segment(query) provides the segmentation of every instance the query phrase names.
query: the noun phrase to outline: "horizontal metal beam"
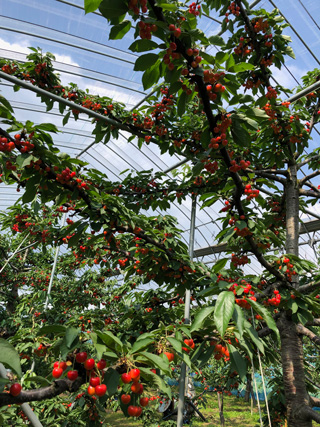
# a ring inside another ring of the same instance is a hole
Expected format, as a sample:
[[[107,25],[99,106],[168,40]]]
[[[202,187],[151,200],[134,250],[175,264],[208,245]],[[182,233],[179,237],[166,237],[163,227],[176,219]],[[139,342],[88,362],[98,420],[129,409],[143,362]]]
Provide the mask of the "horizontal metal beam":
[[[194,250],[194,258],[196,258],[219,253],[226,252],[228,249],[227,243],[221,243],[219,244],[210,246]],[[320,220],[316,219],[318,220],[314,220],[306,222],[300,225],[299,235],[305,234],[310,232],[314,232],[320,230]]]

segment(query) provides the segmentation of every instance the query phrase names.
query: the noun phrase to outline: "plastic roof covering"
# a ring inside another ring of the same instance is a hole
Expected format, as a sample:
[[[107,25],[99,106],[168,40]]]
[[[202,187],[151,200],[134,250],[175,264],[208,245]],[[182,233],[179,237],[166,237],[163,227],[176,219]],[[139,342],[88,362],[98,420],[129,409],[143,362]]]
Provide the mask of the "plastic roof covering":
[[[108,40],[109,29],[106,20],[97,13],[84,15],[83,0],[19,0],[7,0],[0,3],[0,57],[24,61],[29,46],[41,47],[43,51],[51,51],[56,57],[55,67],[60,72],[63,84],[76,83],[83,89],[88,88],[90,92],[111,97],[116,101],[123,102],[130,109],[146,96],[141,83],[141,72],[133,72],[133,64],[138,56],[127,49],[134,39],[132,30],[121,40]],[[296,86],[307,71],[320,66],[320,49],[319,36],[320,2],[316,0],[293,0],[289,2],[285,0],[264,0],[259,2],[258,6],[270,11],[277,6],[294,28],[296,33],[290,28],[285,29],[285,34],[291,35],[297,60],[287,57],[286,68],[280,72],[277,68],[274,75],[277,81],[289,89]],[[107,147],[100,143],[91,147],[81,158],[86,161],[93,167],[103,171],[112,180],[121,180],[120,172],[128,168],[138,170],[151,169],[155,171],[164,170],[181,160],[178,156],[161,155],[157,147],[144,145],[140,151],[134,142],[127,143],[128,134],[122,132],[120,139],[109,142]],[[35,94],[23,89],[15,93],[9,83],[1,81],[1,92],[11,102],[18,120],[30,120],[36,123],[53,122],[62,132],[54,138],[59,149],[75,157],[93,141],[91,121],[81,115],[78,121],[71,120],[64,128],[57,107],[46,113],[45,106],[41,105]],[[219,231],[219,226],[215,221],[220,215],[221,204],[217,202],[214,206],[201,210],[197,209],[195,245],[196,249],[214,244],[214,237]],[[191,199],[175,205],[167,213],[177,217],[186,244],[189,239]],[[0,210],[4,210],[15,202],[21,195],[13,187],[0,184]],[[220,28],[218,15],[212,19],[201,17],[201,28],[208,36],[219,33]],[[315,253],[307,243],[301,247],[301,256],[315,260]],[[246,265],[247,273],[252,274],[260,272],[260,266],[253,257],[250,265]],[[310,233],[301,236],[301,243],[319,237],[319,233]],[[219,254],[204,257],[201,261],[210,263],[219,258]],[[319,146],[320,136],[315,133],[311,148]],[[307,221],[314,218],[303,214],[303,220]],[[216,48],[212,47],[208,50],[214,53]],[[320,209],[310,208],[316,212],[320,213]]]

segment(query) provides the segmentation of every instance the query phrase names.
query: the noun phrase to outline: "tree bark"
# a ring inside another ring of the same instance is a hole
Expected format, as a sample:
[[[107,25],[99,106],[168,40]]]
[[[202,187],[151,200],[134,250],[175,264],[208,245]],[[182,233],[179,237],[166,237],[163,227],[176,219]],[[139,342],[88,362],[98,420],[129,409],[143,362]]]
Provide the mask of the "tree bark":
[[[302,340],[298,334],[296,329],[296,325],[284,312],[277,323],[279,329],[281,341],[281,355],[283,371],[283,379],[287,410],[288,427],[312,427],[312,420],[305,420],[305,408],[309,406],[310,402],[309,396],[306,389],[306,383],[304,369]]]

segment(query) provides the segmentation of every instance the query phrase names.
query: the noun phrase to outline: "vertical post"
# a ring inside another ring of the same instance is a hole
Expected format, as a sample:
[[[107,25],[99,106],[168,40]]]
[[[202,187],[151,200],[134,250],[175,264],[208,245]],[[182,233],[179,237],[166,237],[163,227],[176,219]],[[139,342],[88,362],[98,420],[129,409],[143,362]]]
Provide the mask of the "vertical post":
[[[44,312],[46,311],[48,307],[49,299],[52,287],[54,277],[57,263],[59,252],[59,246],[57,246],[54,258],[54,261],[51,273],[48,289],[46,299],[44,308]],[[65,223],[66,217],[66,213],[64,213],[62,218],[62,222],[61,226],[63,227]]]
[[[187,366],[183,361],[181,367],[181,372],[179,382],[179,395],[178,408],[177,427],[183,427],[183,419],[185,396],[186,379],[187,371]],[[194,248],[195,223],[196,213],[196,196],[193,196],[192,201],[191,217],[190,226],[189,251],[189,255],[191,260],[193,260]],[[190,324],[190,301],[191,293],[189,289],[187,289],[185,295],[185,307],[184,312],[185,324]]]

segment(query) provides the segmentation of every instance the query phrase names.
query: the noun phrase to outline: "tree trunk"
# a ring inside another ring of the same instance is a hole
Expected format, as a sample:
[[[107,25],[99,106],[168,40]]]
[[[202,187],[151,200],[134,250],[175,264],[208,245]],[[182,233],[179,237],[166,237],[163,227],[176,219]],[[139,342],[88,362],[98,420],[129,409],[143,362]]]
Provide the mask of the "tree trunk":
[[[244,398],[245,402],[249,402],[251,391],[251,381],[249,375],[247,375],[247,380],[245,394]]]
[[[287,415],[288,427],[312,427],[312,421],[304,420],[304,415],[302,413],[306,405],[309,406],[309,397],[306,388],[304,369],[302,339],[297,335],[295,324],[284,312],[278,322],[278,326],[281,339],[281,355],[283,371],[283,379],[287,410]]]
[[[305,407],[309,405],[309,397],[306,388],[304,369],[304,361],[302,340],[298,334],[296,329],[296,325],[291,318],[291,312],[287,311],[282,313],[277,323],[279,328],[281,343],[281,354],[283,373],[284,390],[286,402],[288,427],[312,427],[312,421],[306,420],[302,413]],[[285,190],[286,198],[286,253],[289,254],[299,255],[299,248],[298,244],[299,234],[299,194],[297,176],[297,168],[294,160],[290,160],[288,169],[289,175],[287,181]],[[298,275],[293,275],[291,281],[292,285],[297,288],[299,285]]]

